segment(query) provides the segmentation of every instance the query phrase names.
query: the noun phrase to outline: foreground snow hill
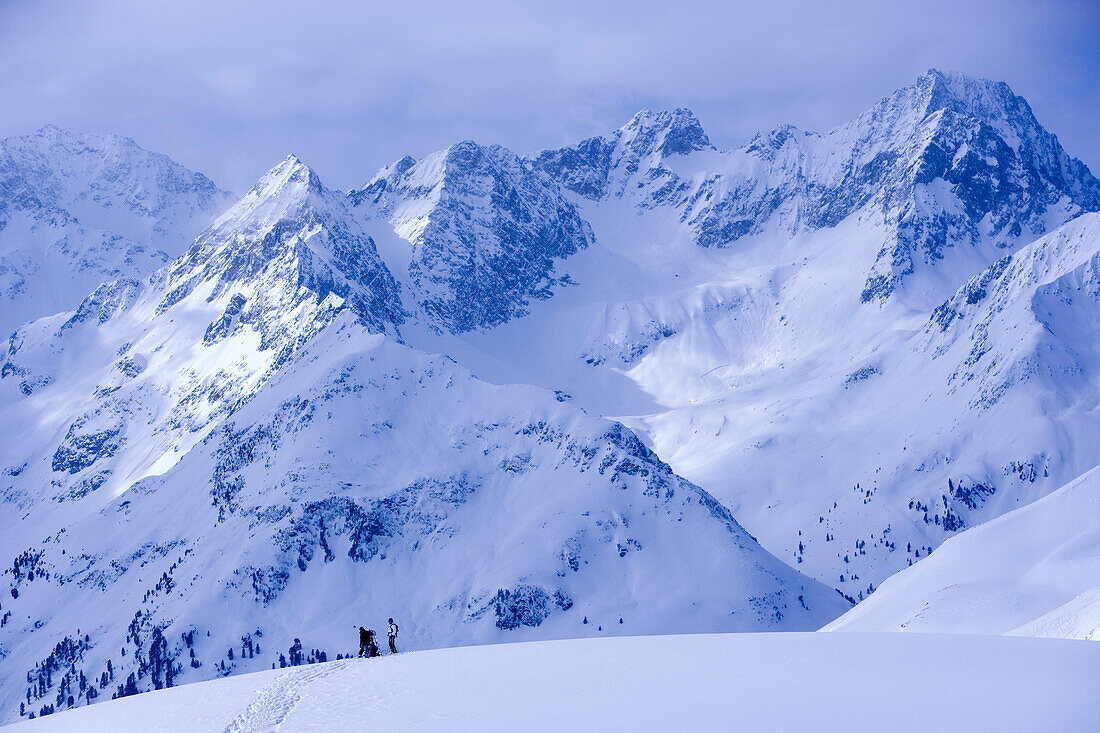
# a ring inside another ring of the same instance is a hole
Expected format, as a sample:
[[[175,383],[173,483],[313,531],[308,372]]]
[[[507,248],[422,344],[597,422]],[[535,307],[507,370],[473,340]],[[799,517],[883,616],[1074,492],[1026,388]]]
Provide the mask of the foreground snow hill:
[[[1093,731],[1100,714],[1100,698],[1095,691],[1095,671],[1100,665],[1100,645],[1062,640],[940,635],[864,634],[784,634],[631,637],[510,644],[416,652],[370,660],[353,659],[239,676],[111,701],[13,726],[11,731],[232,731],[378,730],[395,731],[601,730],[890,731]]]
[[[886,581],[877,593],[825,628],[840,631],[906,631],[1011,634],[1100,640],[1100,466],[1043,499],[967,531],[945,542],[929,557]]]
[[[708,492],[680,478],[630,431],[544,389],[484,383],[451,359],[411,348],[400,339],[406,319],[395,282],[344,196],[327,189],[313,171],[291,155],[274,169],[169,267],[144,281],[120,280],[97,289],[77,310],[26,324],[11,338],[0,374],[0,442],[5,446],[0,483],[0,558],[5,594],[0,601],[0,715],[7,719],[217,676],[333,658],[362,623],[380,629],[389,615],[398,618],[406,650],[468,643],[638,633],[817,629],[850,606],[836,591],[797,572],[765,551]]]

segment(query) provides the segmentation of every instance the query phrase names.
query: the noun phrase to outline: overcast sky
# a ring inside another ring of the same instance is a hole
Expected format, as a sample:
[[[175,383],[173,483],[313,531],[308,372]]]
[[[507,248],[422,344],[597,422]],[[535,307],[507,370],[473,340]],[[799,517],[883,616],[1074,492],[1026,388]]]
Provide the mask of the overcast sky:
[[[407,153],[419,156],[466,138],[526,152],[571,142],[618,127],[639,107],[691,107],[719,147],[735,147],[758,130],[784,123],[819,131],[849,119],[931,67],[1007,81],[1070,152],[1100,174],[1100,1],[903,2],[645,2],[295,2],[59,2],[0,0],[0,136],[28,133],[47,123],[93,132],[118,132],[211,176],[219,184],[240,193],[291,151],[312,165],[330,187],[358,186],[383,165]]]

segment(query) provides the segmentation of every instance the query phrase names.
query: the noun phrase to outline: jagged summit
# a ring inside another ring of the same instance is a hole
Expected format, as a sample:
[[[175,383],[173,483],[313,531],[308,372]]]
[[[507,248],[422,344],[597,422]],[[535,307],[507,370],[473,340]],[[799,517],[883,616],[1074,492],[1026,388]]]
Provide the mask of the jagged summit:
[[[257,227],[270,226],[281,219],[295,216],[304,208],[328,208],[331,204],[326,198],[330,199],[318,175],[295,155],[291,154],[262,176],[259,180],[241,200],[218,219],[216,227],[232,221],[239,227],[250,226]]]
[[[920,76],[913,85],[896,92],[894,96],[900,96],[911,88],[923,104],[926,115],[942,109],[947,109],[992,121],[1018,116],[1034,126],[1039,126],[1026,100],[1014,93],[1007,83],[972,77],[956,72],[945,72],[932,68]]]
[[[498,166],[498,161],[506,160],[512,153],[500,145],[482,145],[468,138],[419,159],[406,155],[380,170],[361,188],[350,191],[347,196],[355,207],[365,203],[374,204],[377,210],[366,212],[374,215],[387,213],[393,206],[394,191],[415,189],[423,194],[433,190],[437,196],[445,184],[459,185],[462,178],[477,169]]]
[[[144,149],[131,138],[114,134],[99,135],[72,130],[49,124],[28,135],[14,136],[0,141],[0,180],[9,186],[16,182],[8,176],[22,175],[25,190],[34,191],[39,203],[68,209],[72,197],[104,208],[119,204],[110,198],[125,196],[138,213],[148,216],[162,213],[180,195],[193,195],[199,207],[222,205],[229,195],[202,174],[188,169],[162,154]],[[81,210],[83,224],[95,226],[94,206]]]
[[[664,110],[655,111],[644,107],[617,131],[622,141],[640,153],[659,152],[662,156],[686,154],[700,150],[712,149],[713,146],[697,118],[691,110],[684,108],[678,108],[672,111]]]
[[[1014,93],[1007,83],[931,69],[914,81],[880,100],[869,110],[837,130],[874,127],[880,138],[893,137],[896,144],[904,144],[904,136],[926,137],[929,131],[952,126],[982,127],[999,137],[1009,149],[1019,156],[1051,157],[1063,152],[1055,136],[1044,129],[1035,117],[1026,100]]]
[[[898,229],[897,239],[884,245],[862,294],[863,301],[881,300],[892,295],[917,269],[943,259],[950,247],[991,245],[990,262],[997,251],[1021,246],[1080,213],[1100,209],[1100,183],[1082,162],[1067,155],[1055,136],[1039,124],[1026,101],[1014,94],[1007,84],[932,70],[880,102],[856,119],[826,135],[848,164],[819,167],[828,184],[842,190],[851,181],[867,180],[876,192],[870,197]],[[947,189],[933,194],[941,180]]]
[[[322,305],[331,293],[337,300],[314,314],[321,324],[329,321],[333,311],[349,305],[363,324],[376,331],[390,331],[404,320],[397,285],[381,260],[372,239],[364,232],[343,194],[327,189],[313,170],[292,154],[264,175],[240,201],[197,238],[190,250],[168,270],[167,291],[160,308],[167,309],[195,291],[202,283],[210,283],[209,301],[235,290],[252,307],[284,312],[306,299]]]
[[[758,131],[742,149],[747,153],[769,161],[774,160],[779,153],[785,149],[796,148],[801,152],[802,141],[806,138],[821,137],[815,133],[806,132],[790,124],[783,124],[769,131]]]
[[[662,161],[666,158],[714,148],[698,120],[690,110],[683,108],[655,111],[644,107],[626,123],[609,135],[589,138],[575,145],[555,150],[547,150],[530,156],[531,165],[559,181],[566,188],[590,200],[599,200],[609,195],[622,196],[626,188],[626,180],[642,171],[663,171],[656,176],[664,177]]]
[[[658,112],[643,110],[609,136],[591,138],[576,145],[532,156],[533,165],[579,196],[596,202],[628,197],[637,211],[666,210],[689,227],[697,245],[727,248],[747,236],[775,229],[792,236],[801,231],[834,228],[859,211],[880,220],[886,234],[874,262],[867,263],[867,278],[859,296],[864,303],[884,303],[913,279],[964,248],[972,254],[961,259],[983,266],[1000,257],[1000,251],[1021,246],[1082,212],[1100,210],[1100,184],[1083,163],[1067,155],[1055,136],[1040,126],[1027,103],[1003,83],[933,69],[879,101],[858,117],[822,134],[804,132],[786,124],[756,135],[743,148],[715,155],[713,170],[697,170],[685,176],[670,155],[713,148],[690,111]]]
[[[321,193],[323,187],[318,176],[312,168],[305,163],[296,155],[291,153],[281,162],[265,174],[253,189],[268,189],[274,187],[281,188],[292,185],[303,187],[310,192]]]
[[[444,158],[449,161],[460,163],[466,161],[471,158],[476,158],[494,151],[505,151],[506,149],[499,145],[482,145],[471,139],[466,139],[451,145],[444,149]]]

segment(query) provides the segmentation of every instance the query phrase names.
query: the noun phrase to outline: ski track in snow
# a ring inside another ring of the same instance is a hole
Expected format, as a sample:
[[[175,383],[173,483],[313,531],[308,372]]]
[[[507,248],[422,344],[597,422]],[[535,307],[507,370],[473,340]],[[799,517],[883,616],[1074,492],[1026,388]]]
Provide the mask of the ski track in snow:
[[[292,669],[277,677],[275,681],[259,692],[255,700],[224,729],[224,733],[269,733],[277,730],[300,701],[302,688],[317,681],[341,671],[349,665],[351,660],[342,660],[334,663],[322,665],[313,665],[305,672]]]

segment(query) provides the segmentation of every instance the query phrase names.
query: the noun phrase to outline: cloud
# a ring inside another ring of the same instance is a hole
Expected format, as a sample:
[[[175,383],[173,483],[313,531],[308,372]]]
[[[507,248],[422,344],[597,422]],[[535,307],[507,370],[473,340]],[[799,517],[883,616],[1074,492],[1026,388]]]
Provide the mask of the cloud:
[[[825,129],[852,117],[931,66],[1008,81],[1071,152],[1100,169],[1100,50],[1100,10],[1094,2],[789,2],[751,3],[685,2],[275,2],[8,2],[0,5],[0,135],[23,133],[49,122],[79,129],[127,134],[240,191],[290,151],[312,163],[329,185],[347,187],[361,183],[382,165],[408,152],[418,156],[464,138],[504,144],[522,152],[555,145],[613,129],[640,106],[690,106],[719,145],[735,146],[759,129],[789,122],[805,129]]]

